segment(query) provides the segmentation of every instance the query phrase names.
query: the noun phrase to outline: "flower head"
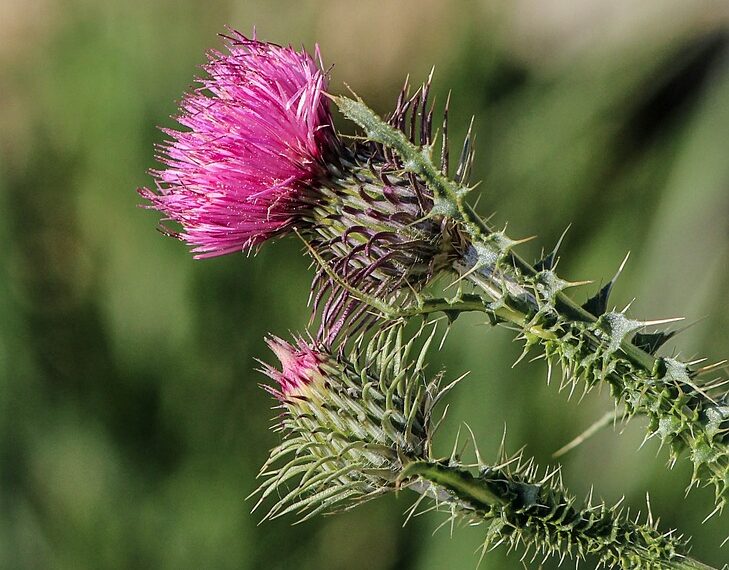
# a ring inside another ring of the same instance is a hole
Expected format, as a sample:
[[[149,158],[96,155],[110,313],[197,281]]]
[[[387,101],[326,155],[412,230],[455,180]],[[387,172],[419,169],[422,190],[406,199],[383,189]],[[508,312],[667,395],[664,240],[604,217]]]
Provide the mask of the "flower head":
[[[428,378],[424,370],[426,353],[435,335],[436,326],[420,328],[412,338],[405,337],[405,325],[401,323],[358,338],[349,349],[333,351],[317,345],[316,352],[300,342],[294,347],[275,337],[266,341],[282,362],[283,372],[264,368],[282,387],[285,397],[269,389],[279,400],[276,430],[283,434],[283,441],[271,453],[261,472],[260,502],[280,491],[278,500],[264,518],[271,518],[295,511],[305,517],[321,512],[345,508],[388,492],[408,486],[412,481],[399,478],[406,465],[412,461],[429,460],[433,435],[439,422],[434,417],[435,406],[455,383],[441,388],[442,373]]]
[[[279,389],[273,388],[269,390],[278,398],[283,400],[292,395],[300,395],[303,389],[315,380],[320,374],[320,365],[326,358],[305,342],[300,339],[293,345],[276,336],[272,336],[265,340],[268,346],[274,353],[280,362],[281,366],[281,371],[269,365],[264,364],[263,372],[278,383]]]
[[[323,94],[326,87],[326,77],[319,64],[306,52],[262,42],[234,33],[227,41],[227,53],[212,51],[205,69],[209,77],[198,80],[201,86],[184,96],[177,121],[188,130],[164,130],[172,138],[162,146],[158,158],[166,168],[151,172],[156,178],[156,191],[142,187],[140,194],[169,219],[180,224],[183,231],[173,234],[189,243],[197,258],[210,257],[247,249],[287,230],[307,209],[308,197],[316,180],[326,173],[325,157],[336,143],[327,99]]]

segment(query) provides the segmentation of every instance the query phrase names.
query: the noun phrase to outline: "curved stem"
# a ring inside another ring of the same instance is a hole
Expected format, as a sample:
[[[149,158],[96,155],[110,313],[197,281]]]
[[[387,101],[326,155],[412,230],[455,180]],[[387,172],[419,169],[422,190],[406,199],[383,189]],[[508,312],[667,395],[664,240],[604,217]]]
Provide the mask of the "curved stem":
[[[515,325],[523,331],[528,347],[540,341],[548,358],[558,358],[570,381],[585,380],[589,388],[602,381],[610,383],[616,401],[624,403],[629,415],[640,413],[649,417],[649,437],[657,435],[670,447],[674,460],[680,449],[689,448],[689,455],[694,464],[693,482],[701,478],[714,485],[719,508],[729,499],[729,404],[729,396],[721,380],[702,384],[696,379],[701,371],[675,359],[657,358],[633,343],[635,332],[645,324],[630,320],[621,313],[606,313],[598,318],[579,305],[562,292],[571,284],[562,280],[551,270],[539,271],[511,250],[518,242],[499,232],[495,232],[465,200],[470,188],[448,178],[431,160],[432,146],[417,146],[401,131],[383,121],[360,100],[335,96],[334,100],[343,114],[365,130],[368,139],[394,151],[399,157],[402,170],[423,180],[432,191],[434,205],[429,215],[437,219],[449,218],[458,224],[463,240],[461,256],[453,266],[458,273],[484,292],[484,305],[489,313]]]
[[[461,499],[467,502],[474,508],[485,509],[492,507],[499,507],[507,505],[508,501],[495,493],[486,486],[478,483],[471,473],[466,470],[446,466],[436,462],[420,461],[413,461],[405,466],[400,475],[400,479],[406,479],[412,477],[420,477],[453,493]]]

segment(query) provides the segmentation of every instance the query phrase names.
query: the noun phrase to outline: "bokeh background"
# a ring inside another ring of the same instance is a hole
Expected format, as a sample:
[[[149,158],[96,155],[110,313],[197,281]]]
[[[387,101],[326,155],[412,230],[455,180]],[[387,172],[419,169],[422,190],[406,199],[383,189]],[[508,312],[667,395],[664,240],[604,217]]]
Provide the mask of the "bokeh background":
[[[255,357],[268,357],[261,338],[268,331],[281,335],[306,327],[310,274],[295,239],[267,245],[256,259],[234,256],[194,262],[181,244],[156,233],[157,215],[139,208],[135,188],[150,183],[154,144],[210,48],[227,25],[272,41],[310,47],[319,42],[326,64],[333,63],[332,91],[343,91],[346,82],[382,114],[390,110],[406,73],[421,81],[433,65],[439,101],[452,88],[452,129],[457,142],[473,113],[477,135],[476,179],[483,179],[479,210],[505,222],[514,236],[540,235],[521,251],[536,258],[541,246],[550,247],[569,223],[560,270],[568,278],[598,280],[581,298],[611,276],[628,249],[633,253],[613,299],[621,307],[636,298],[631,310],[635,316],[704,318],[667,349],[718,358],[729,354],[729,3],[725,0],[539,0],[463,1],[223,0],[1,0],[0,5],[0,517],[0,568],[418,569],[475,568],[482,528],[433,531],[444,518],[428,513],[402,528],[403,512],[413,497],[386,497],[344,514],[292,526],[286,518],[258,526],[260,514],[249,514],[255,473],[278,436],[269,431],[272,400],[258,386]],[[448,449],[459,421],[467,421],[481,442],[482,454],[494,456],[506,422],[508,443],[550,464],[552,453],[610,408],[606,396],[595,393],[579,404],[546,385],[544,363],[511,365],[521,351],[509,331],[490,329],[473,316],[459,320],[433,366],[447,365],[451,376],[474,371],[452,394],[450,419],[439,444]],[[604,431],[564,458],[566,483],[581,496],[594,486],[597,495],[644,510],[646,491],[663,524],[692,535],[695,555],[716,566],[729,560],[729,547],[718,547],[729,528],[727,515],[700,524],[713,505],[710,490],[682,494],[691,472],[686,460],[669,472],[654,441],[638,450],[644,430],[638,419],[620,434]],[[486,556],[481,569],[521,569],[519,557],[498,550]]]

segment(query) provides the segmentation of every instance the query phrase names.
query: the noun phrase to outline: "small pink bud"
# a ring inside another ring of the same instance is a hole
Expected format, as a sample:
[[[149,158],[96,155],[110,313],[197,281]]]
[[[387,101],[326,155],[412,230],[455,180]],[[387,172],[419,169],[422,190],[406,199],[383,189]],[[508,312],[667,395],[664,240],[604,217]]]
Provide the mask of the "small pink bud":
[[[278,383],[280,389],[269,390],[280,399],[285,399],[290,396],[300,394],[302,390],[314,380],[320,372],[320,365],[326,358],[299,338],[295,346],[274,335],[266,339],[267,344],[279,360],[281,365],[280,371],[264,363],[263,372]]]

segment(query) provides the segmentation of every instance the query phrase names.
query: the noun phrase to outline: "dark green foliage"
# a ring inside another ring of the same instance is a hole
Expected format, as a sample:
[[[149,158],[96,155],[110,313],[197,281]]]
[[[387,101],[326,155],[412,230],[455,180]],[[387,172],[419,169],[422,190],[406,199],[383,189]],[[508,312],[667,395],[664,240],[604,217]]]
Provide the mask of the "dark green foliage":
[[[636,332],[631,341],[633,345],[651,355],[655,355],[662,346],[668,341],[675,336],[676,331],[657,331],[659,332],[646,333]]]

